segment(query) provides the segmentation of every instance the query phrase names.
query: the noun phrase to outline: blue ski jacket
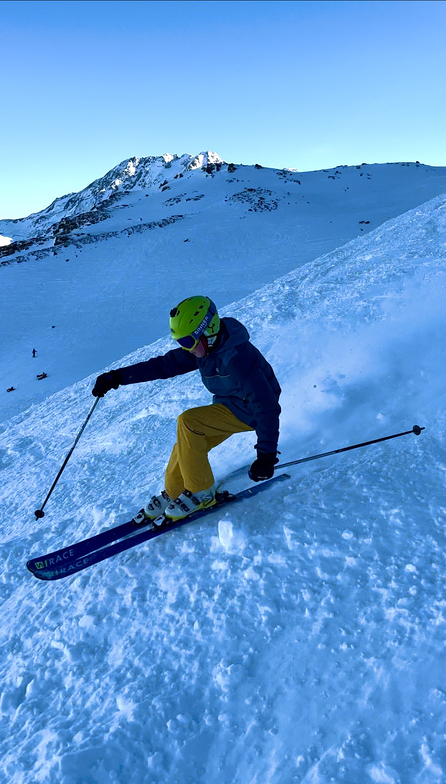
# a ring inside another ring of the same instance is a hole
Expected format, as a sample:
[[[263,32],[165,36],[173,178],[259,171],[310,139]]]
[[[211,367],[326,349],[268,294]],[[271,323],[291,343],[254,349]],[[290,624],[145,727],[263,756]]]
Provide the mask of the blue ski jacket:
[[[204,358],[197,358],[191,353],[180,348],[171,350],[164,355],[139,363],[118,369],[124,385],[160,379],[165,379],[199,370],[204,384],[213,396],[213,403],[225,405],[235,416],[255,430],[257,435],[257,451],[264,453],[276,453],[279,435],[279,417],[281,409],[278,401],[281,390],[272,368],[260,352],[249,340],[249,334],[245,327],[234,318],[226,318],[221,320],[221,327],[215,347]]]

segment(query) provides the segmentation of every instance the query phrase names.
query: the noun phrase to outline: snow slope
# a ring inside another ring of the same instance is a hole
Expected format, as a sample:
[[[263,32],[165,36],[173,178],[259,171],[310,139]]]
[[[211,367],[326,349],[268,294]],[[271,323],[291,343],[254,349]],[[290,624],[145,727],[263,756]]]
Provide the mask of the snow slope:
[[[95,373],[4,423],[0,430],[2,546],[0,782],[60,784],[193,784],[369,784],[436,784],[446,780],[445,603],[445,391],[446,196],[440,196],[340,248],[307,263],[225,309],[248,325],[254,343],[266,353],[283,385],[282,460],[286,460],[411,428],[416,423],[427,428],[420,437],[411,436],[297,467],[287,482],[233,509],[217,513],[57,584],[40,584],[24,569],[27,558],[124,520],[156,484],[174,441],[175,417],[187,406],[204,403],[209,397],[195,376],[119,389],[101,401],[51,499],[44,519],[37,525],[32,514],[49,486],[93,400],[90,392]],[[214,471],[218,477],[253,458],[253,436],[240,434],[213,452]],[[166,351],[171,343],[164,338],[114,362],[115,367]]]
[[[127,160],[79,193],[58,200],[45,211],[22,221],[0,221],[0,232],[15,239],[0,255],[0,313],[0,422],[33,404],[166,334],[166,313],[192,291],[212,291],[219,308],[254,292],[261,286],[370,230],[446,190],[446,169],[406,163],[341,167],[325,171],[300,173],[245,166],[230,167],[211,152],[195,155]],[[16,249],[18,240],[31,243],[29,247]],[[35,379],[44,370],[48,376],[43,382]]]

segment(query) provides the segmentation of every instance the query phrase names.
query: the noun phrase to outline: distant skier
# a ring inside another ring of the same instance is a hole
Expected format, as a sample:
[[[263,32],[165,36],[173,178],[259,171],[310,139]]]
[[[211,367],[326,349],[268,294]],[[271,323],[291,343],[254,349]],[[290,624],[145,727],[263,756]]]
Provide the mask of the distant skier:
[[[32,353],[32,357],[35,358],[37,354],[36,350],[33,347]]]
[[[8,387],[6,391],[8,392],[15,391],[15,389],[12,385],[9,389]]]
[[[249,342],[249,335],[245,327],[233,318],[220,319],[215,304],[206,296],[193,296],[182,301],[170,314],[171,336],[181,345],[166,354],[140,363],[101,374],[96,380],[92,394],[100,398],[109,391],[123,385],[169,378],[199,370],[204,384],[213,395],[213,404],[185,410],[177,419],[177,438],[165,474],[165,489],[158,495],[153,496],[134,521],[141,522],[146,518],[153,519],[163,514],[172,520],[178,520],[197,510],[216,504],[214,479],[207,453],[235,433],[255,430],[257,437],[257,456],[249,472],[251,479],[261,481],[273,477],[279,433],[279,398],[281,390],[272,368],[257,348]]]
[[[39,380],[43,380],[43,379],[47,378],[47,376],[46,372],[44,372],[40,374],[37,374],[36,378]]]

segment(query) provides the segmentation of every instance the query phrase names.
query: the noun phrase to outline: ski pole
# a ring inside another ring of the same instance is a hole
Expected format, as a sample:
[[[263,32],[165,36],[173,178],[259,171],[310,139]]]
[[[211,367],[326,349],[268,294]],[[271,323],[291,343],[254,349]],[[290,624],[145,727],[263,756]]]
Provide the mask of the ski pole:
[[[415,424],[411,430],[383,437],[376,439],[353,445],[319,454],[307,457],[281,464],[275,466],[275,470],[317,459],[328,456],[344,452],[384,441],[412,433],[418,436],[425,427],[420,427]]]
[[[98,402],[100,398],[98,396],[94,402],[78,434],[57,475],[41,507],[41,508],[35,511],[36,519],[43,518],[45,514],[43,510],[55,487],[62,473],[82,434]]]

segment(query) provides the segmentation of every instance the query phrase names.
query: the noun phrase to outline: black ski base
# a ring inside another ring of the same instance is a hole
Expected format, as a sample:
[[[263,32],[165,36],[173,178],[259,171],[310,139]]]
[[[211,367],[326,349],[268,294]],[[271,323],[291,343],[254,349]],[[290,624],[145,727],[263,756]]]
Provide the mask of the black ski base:
[[[175,522],[168,521],[156,527],[150,519],[144,524],[136,525],[133,520],[106,530],[99,534],[61,549],[37,558],[30,559],[27,563],[28,570],[37,578],[44,581],[51,581],[65,578],[137,545],[194,521],[225,506],[251,497],[266,489],[272,484],[291,477],[287,474],[282,474],[236,494],[231,494],[226,491],[217,494],[217,504],[201,510]]]

